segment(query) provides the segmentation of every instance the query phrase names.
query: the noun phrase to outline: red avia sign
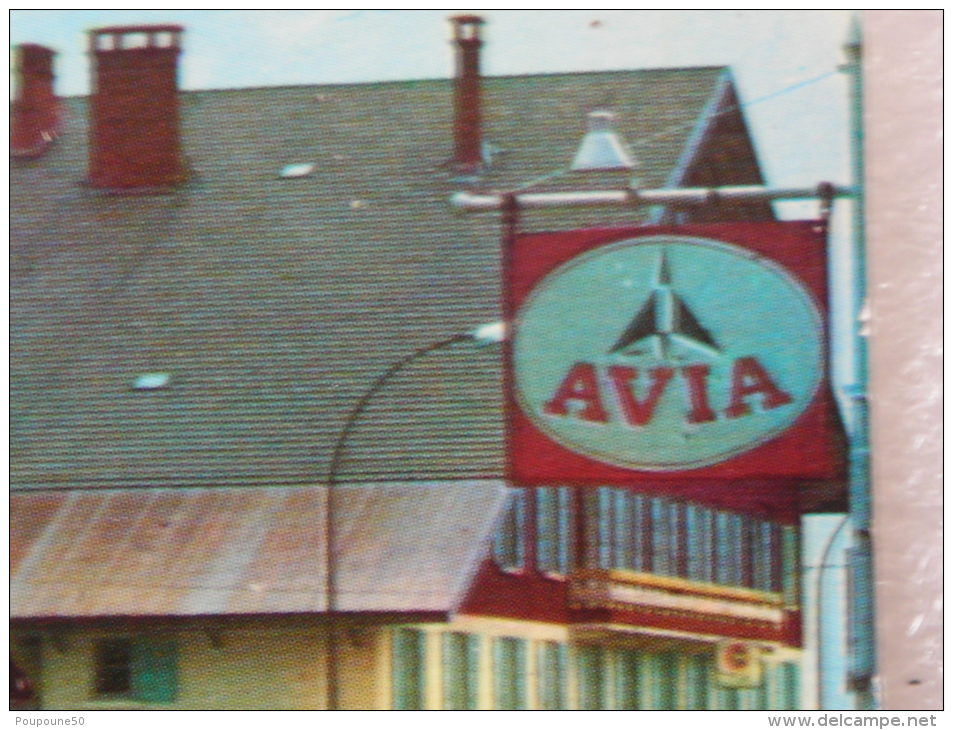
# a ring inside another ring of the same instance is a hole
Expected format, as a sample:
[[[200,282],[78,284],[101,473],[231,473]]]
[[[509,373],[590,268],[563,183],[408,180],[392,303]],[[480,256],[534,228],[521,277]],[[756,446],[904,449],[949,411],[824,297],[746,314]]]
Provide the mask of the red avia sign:
[[[770,502],[774,511],[797,512],[797,491],[782,484],[838,480],[842,472],[839,431],[826,381],[826,247],[823,233],[814,223],[750,223],[580,231],[519,235],[508,254],[507,303],[512,332],[508,353],[509,477],[516,484],[621,484],[664,491],[735,508]]]
[[[642,378],[638,369],[619,365],[609,365],[604,373],[598,372],[594,364],[581,362],[573,365],[551,399],[544,403],[543,412],[549,415],[567,417],[574,416],[579,420],[595,423],[609,423],[611,415],[604,405],[605,398],[615,398],[619,404],[619,415],[629,427],[642,427],[651,425],[658,404],[677,372],[684,380],[686,406],[683,420],[690,424],[714,422],[718,415],[712,408],[708,388],[708,377],[712,368],[705,364],[691,364],[674,369],[670,367],[653,367]],[[792,403],[792,396],[776,385],[765,368],[755,356],[733,359],[731,370],[730,402],[723,412],[726,418],[735,419],[753,414],[747,396],[763,394],[762,407],[767,410]],[[635,383],[646,378],[648,382],[646,396],[641,401],[635,394]],[[600,382],[609,382],[611,393],[602,394]],[[571,414],[571,407],[575,402],[581,406]]]

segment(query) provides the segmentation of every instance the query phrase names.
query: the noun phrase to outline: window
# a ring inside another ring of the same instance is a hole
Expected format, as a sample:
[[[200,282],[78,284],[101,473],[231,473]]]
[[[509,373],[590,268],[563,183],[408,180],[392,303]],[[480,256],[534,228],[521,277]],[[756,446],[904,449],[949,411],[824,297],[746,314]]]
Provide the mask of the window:
[[[582,504],[586,530],[585,565],[609,569],[622,569],[688,578],[694,581],[753,587],[766,591],[780,592],[783,587],[792,596],[796,595],[797,544],[796,530],[745,515],[710,508],[678,500],[636,494],[623,489],[601,487],[584,493]],[[549,572],[565,571],[570,559],[571,490],[540,488],[537,492],[537,555],[540,569]],[[510,520],[522,520],[521,511]]]
[[[426,634],[418,630],[401,628],[394,631],[393,636],[393,708],[399,710],[421,710],[425,708],[425,648]]]
[[[571,524],[571,489],[563,487],[558,488],[540,488],[536,489],[537,501],[537,564],[541,571],[554,574],[567,574],[570,568]]]
[[[505,710],[521,710],[526,708],[525,674],[526,676],[525,641],[514,638],[502,638],[494,640],[494,693],[496,709]]]
[[[479,637],[458,633],[443,634],[443,708],[450,710],[477,710]]]
[[[525,519],[525,508],[526,490],[519,490],[515,496],[500,527],[497,532],[494,544],[494,555],[498,566],[506,570],[521,570],[524,565],[524,546],[523,542]]]
[[[602,487],[596,491],[595,495],[587,494],[585,499],[587,534],[596,537],[595,541],[589,541],[589,565],[595,563],[600,567],[608,569],[615,568],[650,572],[670,563],[665,557],[672,555],[672,546],[661,543],[670,539],[668,531],[658,532],[657,520],[661,520],[663,529],[669,518],[661,519],[659,511],[668,509],[667,501],[632,493],[627,490]]]
[[[561,710],[568,709],[567,690],[567,646],[554,642],[544,642],[539,645],[538,654],[538,693],[540,709],[545,710]]]
[[[606,666],[604,650],[600,648],[583,646],[578,648],[576,653],[577,663],[577,675],[579,698],[579,710],[598,710],[607,709],[605,698],[606,676]]]
[[[97,645],[96,654],[96,669],[95,686],[96,694],[102,696],[130,696],[132,688],[132,651],[131,642],[127,640],[102,641]]]
[[[177,693],[178,677],[177,649],[173,641],[112,639],[98,642],[95,649],[95,667],[94,690],[96,696],[101,699],[132,699],[146,702],[169,703],[174,701]]]

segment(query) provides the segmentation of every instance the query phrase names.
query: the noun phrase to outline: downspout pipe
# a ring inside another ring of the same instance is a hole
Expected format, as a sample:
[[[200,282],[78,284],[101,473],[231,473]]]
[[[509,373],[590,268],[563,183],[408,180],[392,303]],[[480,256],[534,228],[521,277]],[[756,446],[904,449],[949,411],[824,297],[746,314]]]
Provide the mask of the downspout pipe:
[[[853,382],[845,389],[850,410],[849,441],[849,506],[853,535],[853,546],[848,554],[850,575],[849,644],[849,667],[848,686],[857,693],[858,709],[874,709],[873,679],[876,672],[876,663],[873,567],[871,536],[871,506],[867,335],[866,326],[866,276],[864,123],[862,59],[863,55],[862,30],[859,18],[854,15],[843,47],[847,62],[841,68],[848,75],[849,89],[851,161],[852,165],[853,207],[851,260],[852,264],[851,341],[853,360]]]

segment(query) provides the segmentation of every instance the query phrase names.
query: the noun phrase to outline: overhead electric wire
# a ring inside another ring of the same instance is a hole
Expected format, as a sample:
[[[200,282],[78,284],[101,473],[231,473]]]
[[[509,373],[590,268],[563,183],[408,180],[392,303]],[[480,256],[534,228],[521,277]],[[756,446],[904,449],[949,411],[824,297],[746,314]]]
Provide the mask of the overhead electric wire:
[[[713,114],[709,119],[716,119],[724,115],[737,111],[741,111],[764,102],[775,99],[837,75],[838,71],[834,70],[793,84],[761,96],[749,101],[733,105]],[[691,129],[697,124],[693,121],[676,124],[641,138],[633,143],[626,143],[631,151],[637,151],[646,147],[651,143]],[[526,190],[549,180],[559,177],[572,171],[570,167],[564,167],[533,179],[511,189],[510,193]]]

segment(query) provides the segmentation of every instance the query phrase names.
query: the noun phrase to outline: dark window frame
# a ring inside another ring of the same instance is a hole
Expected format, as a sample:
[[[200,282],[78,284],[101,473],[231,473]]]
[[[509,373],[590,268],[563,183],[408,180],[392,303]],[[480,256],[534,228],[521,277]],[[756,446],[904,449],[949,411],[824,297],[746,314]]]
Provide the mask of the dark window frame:
[[[133,648],[131,639],[120,638],[100,640],[96,643],[94,653],[94,695],[98,698],[134,698],[133,689]]]
[[[178,647],[174,640],[146,636],[142,637],[111,637],[98,640],[94,645],[92,695],[95,700],[126,700],[151,704],[173,704],[178,696],[179,674]]]

